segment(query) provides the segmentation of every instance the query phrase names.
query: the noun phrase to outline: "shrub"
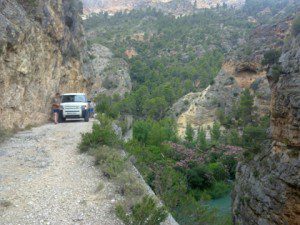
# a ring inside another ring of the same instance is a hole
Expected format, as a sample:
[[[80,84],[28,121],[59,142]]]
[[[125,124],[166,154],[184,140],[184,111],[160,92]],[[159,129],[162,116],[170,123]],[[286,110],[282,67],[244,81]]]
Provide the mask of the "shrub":
[[[227,144],[234,146],[241,146],[241,138],[239,134],[237,129],[233,129],[231,130],[227,133],[226,140]]]
[[[105,95],[106,94],[100,94],[95,98],[96,106],[96,112],[100,113],[104,113],[108,116],[112,118],[117,118],[119,114],[119,110],[117,102],[118,102],[118,98],[113,97]]]
[[[190,123],[188,123],[186,127],[185,136],[185,140],[188,142],[192,142],[194,138],[194,131]]]
[[[193,189],[201,189],[203,190],[212,186],[213,182],[213,177],[211,173],[206,166],[198,166],[194,168],[187,171],[188,182],[189,186]]]
[[[86,152],[92,148],[95,148],[101,145],[115,146],[119,144],[119,140],[112,127],[111,123],[107,117],[105,116],[100,116],[101,124],[95,123],[93,126],[92,132],[86,133],[82,135],[82,140],[80,144],[79,145],[79,150],[82,152]]]
[[[201,224],[216,224],[216,213],[213,211],[205,207],[197,201],[196,200],[192,195],[186,195],[186,196],[177,207],[173,214],[175,215],[176,221],[180,224],[188,225]]]
[[[210,171],[213,176],[215,180],[219,181],[221,180],[225,180],[228,176],[228,175],[224,167],[221,163],[210,163],[208,166],[208,170]]]
[[[232,156],[226,156],[226,155],[221,158],[222,165],[223,164],[225,166],[229,174],[229,179],[234,180],[235,178],[236,169],[237,163],[237,159],[236,161],[235,156],[231,155]]]
[[[89,59],[91,60],[93,60],[97,57],[95,55],[91,54],[89,54]]]
[[[197,139],[197,143],[200,149],[203,150],[207,150],[208,144],[207,145],[206,135],[206,131],[202,128],[198,130]]]
[[[274,65],[273,67],[272,65],[271,71],[272,79],[275,83],[276,82],[279,80],[279,76],[283,73],[283,70],[282,66],[278,65]]]
[[[261,144],[267,137],[266,133],[266,129],[264,127],[258,126],[247,125],[244,130],[243,137],[243,145],[244,147],[249,149],[256,150],[260,149]]]
[[[157,207],[155,200],[152,198],[147,196],[143,198],[141,202],[133,206],[133,207],[130,213],[128,214],[122,205],[118,205],[116,208],[116,215],[123,221],[125,225],[158,225],[166,219],[168,215],[166,209],[162,207]]]
[[[238,108],[238,116],[241,120],[242,124],[245,125],[251,123],[253,119],[252,115],[254,107],[254,98],[251,94],[249,89],[247,89],[242,92]]]
[[[220,198],[221,197],[225,195],[230,192],[231,187],[229,186],[231,185],[229,185],[223,181],[219,181],[219,182],[214,183],[212,187],[212,188],[206,190],[209,195],[214,199]]]
[[[210,130],[211,136],[212,144],[216,144],[214,145],[218,144],[221,136],[221,129],[220,131],[221,126],[220,123],[216,122],[213,125],[211,132]]]
[[[139,198],[145,194],[145,189],[140,183],[137,179],[136,177],[129,173],[125,172],[121,173],[120,173],[118,177],[116,182],[119,190],[119,193],[123,196],[124,196],[129,200],[133,200],[137,198]],[[129,204],[129,208],[130,207],[133,205]]]
[[[187,192],[187,182],[185,176],[178,172],[173,169],[174,168],[169,167],[161,171],[157,171],[153,186],[154,186],[155,193],[159,195],[167,206],[173,209],[179,204],[182,198],[184,198]]]
[[[292,28],[293,35],[296,36],[300,33],[300,15],[299,15],[294,19],[293,23]]]
[[[106,77],[103,82],[102,84],[104,88],[109,89],[114,89],[118,87],[118,84],[114,81],[108,77]]]
[[[138,121],[134,123],[133,128],[133,138],[138,141],[142,143],[146,143],[148,139],[148,137],[152,124],[148,121]]]
[[[262,64],[265,65],[272,65],[278,63],[279,59],[281,55],[281,51],[277,49],[273,49],[268,51],[264,54],[264,57],[262,61]]]
[[[96,149],[94,149],[92,154],[94,155],[96,160],[95,161],[96,165],[99,165],[104,175],[109,178],[113,178],[117,177],[120,173],[124,171],[127,166],[127,160],[122,157],[121,153],[114,149],[104,146],[105,147],[100,147]]]
[[[133,138],[143,144],[159,146],[165,141],[168,141],[176,139],[176,133],[175,128],[174,121],[170,119],[165,119],[158,121],[159,122],[149,119],[145,121],[141,120],[134,123],[133,128]]]

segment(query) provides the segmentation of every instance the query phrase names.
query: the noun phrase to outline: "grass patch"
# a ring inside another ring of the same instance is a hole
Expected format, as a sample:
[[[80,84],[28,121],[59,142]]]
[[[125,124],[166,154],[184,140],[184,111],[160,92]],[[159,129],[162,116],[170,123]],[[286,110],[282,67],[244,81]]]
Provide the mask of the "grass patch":
[[[99,182],[99,183],[96,189],[96,192],[101,192],[105,187],[104,183],[103,182]]]
[[[12,133],[6,129],[5,129],[1,127],[0,128],[0,143],[4,142],[4,141],[12,135]]]

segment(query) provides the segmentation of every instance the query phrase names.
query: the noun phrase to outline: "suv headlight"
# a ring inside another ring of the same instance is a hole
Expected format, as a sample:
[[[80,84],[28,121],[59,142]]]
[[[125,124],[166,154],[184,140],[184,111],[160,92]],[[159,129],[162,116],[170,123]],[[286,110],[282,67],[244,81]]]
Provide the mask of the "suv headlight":
[[[64,110],[64,106],[60,105],[60,110]]]
[[[81,106],[82,111],[83,110],[86,110],[88,108],[86,107],[88,106],[85,105]]]

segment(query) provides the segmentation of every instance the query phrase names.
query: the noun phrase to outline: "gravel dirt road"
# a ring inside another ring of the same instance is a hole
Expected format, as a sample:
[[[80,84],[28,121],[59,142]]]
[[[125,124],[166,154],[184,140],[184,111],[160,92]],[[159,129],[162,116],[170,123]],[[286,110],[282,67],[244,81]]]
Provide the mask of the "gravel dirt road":
[[[92,126],[92,122],[86,123],[77,121],[57,125],[49,124],[27,131],[21,132],[17,134],[12,138],[4,143],[0,144],[0,225],[19,224],[23,225],[48,224],[60,225],[71,224],[116,225],[123,224],[115,217],[114,208],[115,201],[114,187],[103,179],[99,170],[94,167],[92,158],[84,154],[80,154],[77,149],[77,146],[80,141],[81,134],[90,130]],[[102,190],[98,190],[99,183],[105,186]]]

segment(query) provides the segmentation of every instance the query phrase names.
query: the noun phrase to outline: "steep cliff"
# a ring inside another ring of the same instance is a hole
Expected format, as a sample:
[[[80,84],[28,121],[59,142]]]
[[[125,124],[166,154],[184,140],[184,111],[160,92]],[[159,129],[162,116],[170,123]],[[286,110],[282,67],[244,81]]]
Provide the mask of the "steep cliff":
[[[23,128],[30,124],[38,124],[44,122],[49,118],[51,97],[57,92],[65,92],[70,91],[77,92],[85,90],[86,82],[82,72],[82,63],[81,48],[83,48],[83,33],[80,15],[82,11],[82,4],[77,0],[68,1],[64,0],[34,0],[28,1],[18,0],[0,0],[0,99],[1,103],[0,110],[0,116],[1,126],[8,128]]]
[[[237,179],[233,195],[233,211],[235,224],[285,224],[294,225],[299,224],[300,218],[300,156],[299,152],[300,146],[300,63],[300,34],[296,37],[292,38],[286,43],[280,60],[282,69],[280,74],[269,72],[268,77],[272,92],[271,109],[271,139],[260,152],[251,160],[243,159],[239,164],[237,170]]]

